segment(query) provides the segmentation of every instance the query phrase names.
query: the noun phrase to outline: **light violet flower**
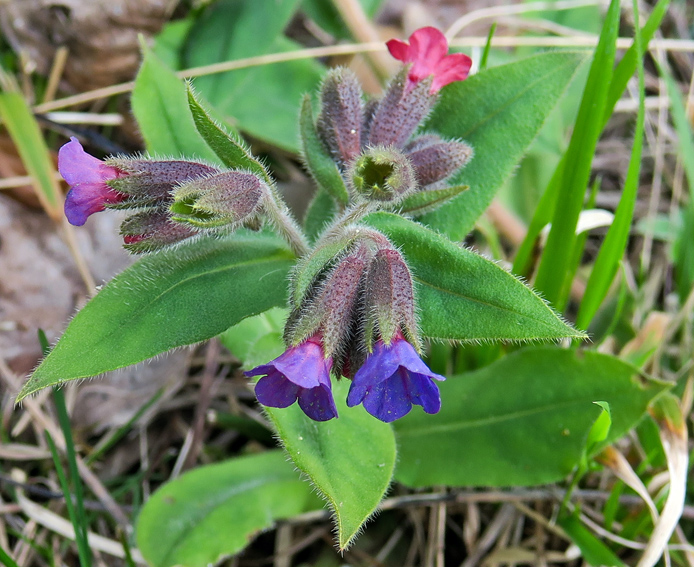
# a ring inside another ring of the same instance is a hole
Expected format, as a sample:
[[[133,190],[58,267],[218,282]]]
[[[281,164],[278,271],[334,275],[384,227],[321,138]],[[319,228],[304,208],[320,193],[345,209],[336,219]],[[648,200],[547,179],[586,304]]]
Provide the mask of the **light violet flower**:
[[[347,399],[347,405],[351,407],[362,404],[368,413],[382,421],[389,423],[406,415],[412,409],[412,405],[420,405],[426,413],[433,414],[439,412],[441,405],[440,394],[434,380],[445,381],[443,376],[433,373],[420,358],[413,346],[398,333],[389,346],[379,339],[375,344],[373,351],[355,375]]]
[[[115,167],[109,165],[85,152],[81,144],[74,136],[71,140],[60,148],[58,158],[58,167],[61,174],[70,187],[64,206],[65,214],[70,224],[77,226],[83,226],[90,215],[104,210],[106,205],[118,203],[127,198],[126,194],[117,191],[109,186],[108,182],[128,174]]]
[[[448,43],[442,32],[432,27],[424,27],[413,32],[409,39],[409,44],[397,39],[392,39],[386,43],[389,51],[394,58],[412,66],[408,73],[408,84],[410,88],[433,74],[433,80],[430,90],[430,94],[435,94],[443,87],[453,82],[464,80],[468,75],[472,62],[467,55],[460,53],[448,54]]]
[[[315,336],[291,348],[272,361],[245,373],[248,376],[262,376],[255,386],[256,397],[261,404],[269,407],[282,408],[288,407],[298,400],[299,405],[307,416],[316,421],[326,421],[338,416],[332,394],[330,378],[332,359],[325,357],[320,337]]]

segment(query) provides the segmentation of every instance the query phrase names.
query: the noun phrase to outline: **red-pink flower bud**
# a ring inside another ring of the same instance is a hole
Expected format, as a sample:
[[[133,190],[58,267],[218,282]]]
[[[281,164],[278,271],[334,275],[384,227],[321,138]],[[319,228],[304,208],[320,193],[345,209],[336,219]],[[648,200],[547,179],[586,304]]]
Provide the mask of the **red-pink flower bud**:
[[[434,106],[437,97],[429,93],[431,79],[425,79],[409,89],[404,72],[400,73],[390,83],[383,97],[376,108],[369,124],[368,144],[372,146],[380,145],[401,148],[406,144],[419,125],[426,117]]]
[[[121,224],[120,231],[124,238],[124,248],[133,253],[153,252],[171,246],[195,235],[198,232],[189,226],[173,221],[165,208],[156,208],[141,212],[129,217]]]

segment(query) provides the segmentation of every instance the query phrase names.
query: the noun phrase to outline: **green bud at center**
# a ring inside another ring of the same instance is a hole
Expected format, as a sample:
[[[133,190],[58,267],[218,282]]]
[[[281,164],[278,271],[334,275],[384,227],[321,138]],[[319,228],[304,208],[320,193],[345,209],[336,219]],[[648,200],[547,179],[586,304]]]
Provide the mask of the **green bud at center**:
[[[416,188],[416,180],[413,168],[406,156],[396,149],[388,147],[374,147],[366,150],[353,164],[350,179],[355,192],[371,200],[386,202],[397,202]]]

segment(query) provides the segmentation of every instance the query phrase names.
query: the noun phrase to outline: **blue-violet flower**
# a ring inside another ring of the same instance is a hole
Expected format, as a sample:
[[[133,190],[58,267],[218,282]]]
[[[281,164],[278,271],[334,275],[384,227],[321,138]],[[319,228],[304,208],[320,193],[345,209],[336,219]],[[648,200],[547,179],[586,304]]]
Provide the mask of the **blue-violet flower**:
[[[261,404],[269,407],[286,408],[298,400],[299,405],[307,416],[316,421],[326,421],[338,416],[332,394],[330,378],[332,359],[325,357],[320,337],[314,336],[296,346],[291,347],[274,360],[245,373],[248,376],[262,376],[255,386],[256,397]]]
[[[117,191],[110,187],[107,182],[128,174],[115,167],[109,165],[85,152],[81,144],[75,137],[71,137],[71,141],[61,147],[58,156],[58,167],[61,174],[71,188],[66,197],[64,208],[65,214],[70,224],[77,226],[83,226],[90,215],[104,210],[106,204],[118,203],[127,198],[126,194]]]
[[[413,346],[398,332],[389,346],[379,339],[374,345],[373,351],[355,375],[347,399],[347,406],[352,407],[362,403],[367,412],[382,421],[389,423],[406,415],[412,408],[413,404],[422,406],[425,412],[431,414],[437,413],[441,406],[440,394],[434,380],[445,381],[443,376],[433,373],[420,358]]]

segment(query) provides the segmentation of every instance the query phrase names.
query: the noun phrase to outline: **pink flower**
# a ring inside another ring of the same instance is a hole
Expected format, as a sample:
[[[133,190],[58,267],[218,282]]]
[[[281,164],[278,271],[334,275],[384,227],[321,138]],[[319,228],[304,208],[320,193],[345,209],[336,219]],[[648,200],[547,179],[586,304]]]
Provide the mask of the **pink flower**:
[[[408,82],[410,87],[430,76],[434,77],[430,92],[434,94],[447,84],[467,78],[472,62],[468,56],[460,53],[448,54],[448,43],[445,37],[438,29],[431,27],[425,27],[417,30],[410,36],[408,43],[395,39],[390,40],[386,44],[391,55],[402,62],[413,64],[408,74]]]
[[[107,182],[127,174],[86,153],[78,140],[72,136],[71,141],[61,147],[59,151],[58,162],[59,171],[70,187],[64,206],[65,213],[70,224],[77,226],[84,225],[89,215],[104,210],[106,204],[120,203],[128,196],[111,188]]]

